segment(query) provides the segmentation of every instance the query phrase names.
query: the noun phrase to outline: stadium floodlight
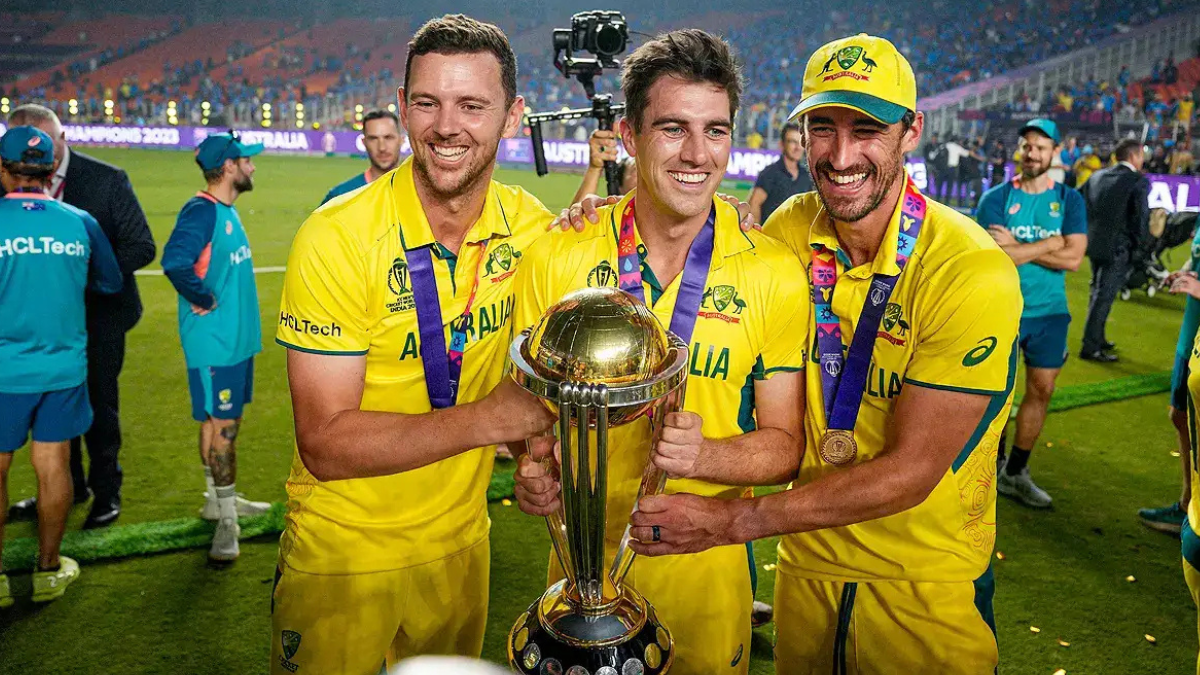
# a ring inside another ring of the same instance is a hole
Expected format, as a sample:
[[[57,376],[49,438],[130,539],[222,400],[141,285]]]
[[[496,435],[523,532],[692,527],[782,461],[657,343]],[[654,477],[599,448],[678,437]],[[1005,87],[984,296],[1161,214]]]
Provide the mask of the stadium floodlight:
[[[295,107],[298,112],[303,112],[304,110],[304,104],[301,102],[297,102]]]
[[[320,123],[318,122],[313,122],[312,125],[313,130],[319,130],[320,128]]]
[[[261,123],[262,127],[267,128],[271,126],[271,120],[268,118],[264,118]]]
[[[177,103],[173,100],[169,100],[168,103],[168,108],[175,108]]]
[[[392,103],[387,106],[387,109],[391,112],[396,114],[397,110],[396,104]]]
[[[358,113],[362,113],[364,109],[363,105],[361,104],[356,104],[355,107],[355,112]]]
[[[205,101],[201,103],[201,108],[206,111],[210,109],[211,107],[209,101]]]
[[[110,109],[114,107],[114,103],[112,99],[107,99],[104,103],[105,108],[106,108]]]
[[[270,111],[271,109],[271,104],[269,103],[263,103],[262,106],[262,110],[266,111]]]
[[[76,99],[73,98],[68,101],[69,106],[74,107],[76,107],[78,103]]]

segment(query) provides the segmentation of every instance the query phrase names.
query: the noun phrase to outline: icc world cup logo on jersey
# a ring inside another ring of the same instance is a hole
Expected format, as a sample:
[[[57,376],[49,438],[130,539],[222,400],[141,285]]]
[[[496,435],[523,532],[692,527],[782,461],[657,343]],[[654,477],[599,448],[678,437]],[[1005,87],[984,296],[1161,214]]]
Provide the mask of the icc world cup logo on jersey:
[[[386,305],[391,313],[410,310],[415,308],[415,302],[412,292],[408,266],[405,260],[397,257],[389,268],[387,281],[389,290],[395,297],[394,301]]]
[[[587,276],[587,286],[592,288],[601,287],[617,287],[618,275],[609,262],[605,260],[590,270]]]

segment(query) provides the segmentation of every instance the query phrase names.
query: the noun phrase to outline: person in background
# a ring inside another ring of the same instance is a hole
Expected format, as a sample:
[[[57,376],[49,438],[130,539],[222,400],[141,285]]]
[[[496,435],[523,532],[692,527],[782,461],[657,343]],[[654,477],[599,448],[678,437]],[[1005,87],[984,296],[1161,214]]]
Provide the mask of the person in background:
[[[363,143],[366,149],[370,165],[364,173],[356,175],[333,187],[322,200],[322,205],[338,196],[362,187],[397,167],[400,162],[403,137],[398,116],[387,110],[381,109],[368,112],[363,118]]]
[[[1191,445],[1189,441],[1188,407],[1189,397],[1190,362],[1200,322],[1200,294],[1193,295],[1192,291],[1200,290],[1196,280],[1196,270],[1200,270],[1200,229],[1194,236],[1190,250],[1190,257],[1181,270],[1170,275],[1165,282],[1172,293],[1183,293],[1186,297],[1185,309],[1177,342],[1174,367],[1172,373],[1169,412],[1169,418],[1177,433],[1181,470],[1183,479],[1179,501],[1166,506],[1143,508],[1138,510],[1138,517],[1141,523],[1151,529],[1180,536],[1192,493],[1192,478]]]
[[[1114,300],[1125,282],[1130,264],[1149,239],[1149,181],[1141,172],[1145,156],[1140,142],[1127,138],[1118,143],[1115,150],[1117,164],[1097,171],[1080,189],[1087,203],[1088,225],[1088,254],[1093,272],[1086,327],[1080,357],[1086,360],[1108,363],[1119,361],[1112,342],[1107,341],[1105,333],[1106,322]]]
[[[615,132],[610,130],[594,130],[589,139],[589,164],[582,181],[572,200],[572,204],[581,202],[586,196],[598,194],[601,182],[605,180],[604,169],[604,161],[616,161],[620,170],[620,187],[616,196],[621,196],[632,190],[636,183],[635,161],[631,156],[620,160]]]
[[[73,495],[69,467],[69,441],[87,431],[93,420],[87,392],[85,289],[109,295],[121,291],[122,274],[108,241],[95,219],[80,209],[58,203],[47,194],[56,168],[55,144],[49,135],[33,126],[15,126],[0,137],[0,181],[6,193],[0,204],[4,238],[0,240],[0,306],[4,307],[4,321],[0,323],[0,429],[0,549],[3,543],[4,509],[7,504],[7,480],[14,454],[32,437],[30,456],[38,481],[38,558],[33,580],[33,601],[48,601],[60,597],[81,572],[77,563],[59,552]],[[11,606],[14,600],[8,578],[0,566],[0,608]]]
[[[1089,144],[1084,146],[1082,150],[1082,154],[1072,167],[1072,170],[1075,177],[1075,187],[1080,188],[1086,183],[1093,173],[1103,168],[1104,164],[1096,152],[1093,146]]]
[[[970,150],[957,138],[952,138],[943,146],[946,157],[946,169],[945,174],[950,191],[943,193],[942,200],[947,206],[962,206],[962,189],[963,183],[960,165],[965,161],[969,161]]]
[[[928,192],[933,198],[942,200],[946,199],[946,151],[945,146],[940,140],[939,133],[935,132],[930,135],[930,140],[923,145],[922,152],[925,162],[929,188]]]
[[[1145,160],[1145,172],[1149,174],[1165,174],[1169,173],[1169,164],[1166,157],[1166,149],[1164,144],[1155,144],[1150,157]]]
[[[1042,430],[1055,384],[1068,355],[1067,333],[1070,321],[1064,273],[1077,270],[1087,249],[1086,205],[1077,191],[1050,179],[1048,172],[1059,145],[1058,127],[1051,119],[1033,119],[1019,130],[1022,159],[1019,176],[1013,181],[996,186],[981,197],[976,218],[1017,266],[1024,303],[1017,340],[1026,364],[1025,392],[1016,419],[1016,432],[1011,452],[1006,459],[1003,434],[997,449],[997,492],[1011,497],[1032,508],[1048,508],[1052,502],[1050,495],[1032,481],[1027,463]]]
[[[83,527],[89,529],[108,526],[119,518],[123,475],[118,456],[122,441],[119,416],[119,376],[125,359],[126,335],[141,318],[142,305],[133,272],[153,262],[157,249],[145,215],[124,170],[68,147],[62,125],[54,112],[40,105],[28,104],[14,108],[9,118],[10,126],[33,125],[53,138],[57,165],[48,193],[56,200],[84,211],[96,219],[120,265],[123,281],[120,292],[110,295],[91,293],[86,295],[88,395],[95,420],[82,439],[86,443],[90,466],[85,480],[80,437],[72,440],[70,464],[75,504],[83,504],[92,493],[95,497]],[[29,498],[14,504],[9,516],[15,520],[32,520],[38,516],[37,498]]]
[[[1059,155],[1059,161],[1055,164],[1068,168],[1063,178],[1056,182],[1061,182],[1073,187],[1077,187],[1080,183],[1076,181],[1073,171],[1073,167],[1083,154],[1081,149],[1078,145],[1078,140],[1076,136],[1068,136],[1063,143]]]
[[[988,176],[989,186],[993,187],[1005,182],[1005,167],[1008,160],[1008,150],[1002,138],[996,138],[988,156],[989,173]]]
[[[230,562],[238,557],[239,516],[259,515],[269,509],[269,503],[248,501],[235,493],[237,439],[245,405],[252,400],[254,355],[262,350],[259,306],[250,245],[234,202],[253,187],[254,164],[251,158],[263,150],[262,144],[243,144],[235,132],[210,135],[198,146],[195,158],[207,185],[183,206],[163,253],[162,267],[179,295],[178,306],[179,330],[187,367],[193,419],[200,423],[199,448],[207,488],[202,517],[218,522],[208,556],[211,561]]]
[[[804,154],[801,130],[795,122],[789,122],[783,128],[781,136],[781,155],[779,160],[764,168],[757,177],[755,185],[748,198],[752,216],[755,223],[762,223],[786,200],[794,195],[811,191],[814,186],[808,168],[803,164]]]

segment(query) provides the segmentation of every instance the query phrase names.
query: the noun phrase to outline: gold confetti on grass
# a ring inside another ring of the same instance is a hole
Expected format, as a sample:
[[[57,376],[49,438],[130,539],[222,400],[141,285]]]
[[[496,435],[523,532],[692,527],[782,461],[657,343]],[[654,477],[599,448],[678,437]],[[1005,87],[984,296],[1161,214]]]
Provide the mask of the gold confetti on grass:
[[[767,563],[769,564],[764,564],[763,567],[764,571],[773,571],[776,569],[777,565],[772,563]]]
[[[1036,634],[1041,632],[1041,629],[1035,626],[1031,626],[1030,629],[1031,632]]]
[[[509,499],[503,499],[501,502],[502,506],[509,507],[512,505],[512,501]]]
[[[1128,575],[1125,579],[1126,581],[1131,583],[1136,582],[1136,578],[1132,575]]]
[[[1067,671],[1061,668],[1055,671],[1054,671],[1053,675],[1067,675]]]
[[[1065,648],[1070,647],[1070,643],[1066,641],[1061,638],[1057,638],[1057,642],[1060,646]]]
[[[1176,450],[1174,450],[1170,452],[1171,456],[1176,458],[1180,457],[1180,452]]]
[[[996,558],[999,560],[1004,560],[1006,559],[1006,555],[1002,552],[1000,551],[996,551]]]
[[[1147,634],[1145,634],[1144,637],[1148,642],[1152,644],[1156,644],[1156,639],[1153,635]]]

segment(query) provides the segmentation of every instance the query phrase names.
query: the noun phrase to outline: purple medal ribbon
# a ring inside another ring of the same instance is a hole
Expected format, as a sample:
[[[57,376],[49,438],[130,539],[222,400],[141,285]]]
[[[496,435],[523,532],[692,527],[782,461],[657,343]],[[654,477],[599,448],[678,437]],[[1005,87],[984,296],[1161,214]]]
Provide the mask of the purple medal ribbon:
[[[710,211],[707,221],[691,243],[685,264],[670,325],[670,331],[690,345],[706,284],[713,252],[716,210],[715,205]],[[644,292],[640,261],[635,244],[634,199],[631,198],[624,209],[618,240],[619,287],[647,304]]]
[[[487,249],[487,242],[483,243],[469,298],[463,313],[451,322],[451,345],[447,348],[430,246],[419,247],[405,252],[412,284],[420,337],[420,353],[430,402],[433,409],[449,408],[456,404],[466,342],[466,332],[479,281],[479,268]]]
[[[828,429],[853,431],[863,396],[876,337],[887,303],[901,275],[874,274],[847,356],[843,357],[843,344],[839,318],[831,306],[837,275],[835,252],[820,246],[814,251],[811,278],[816,321],[819,361]],[[902,273],[913,251],[926,215],[926,201],[908,180],[902,197],[900,229],[898,233],[896,263]]]

